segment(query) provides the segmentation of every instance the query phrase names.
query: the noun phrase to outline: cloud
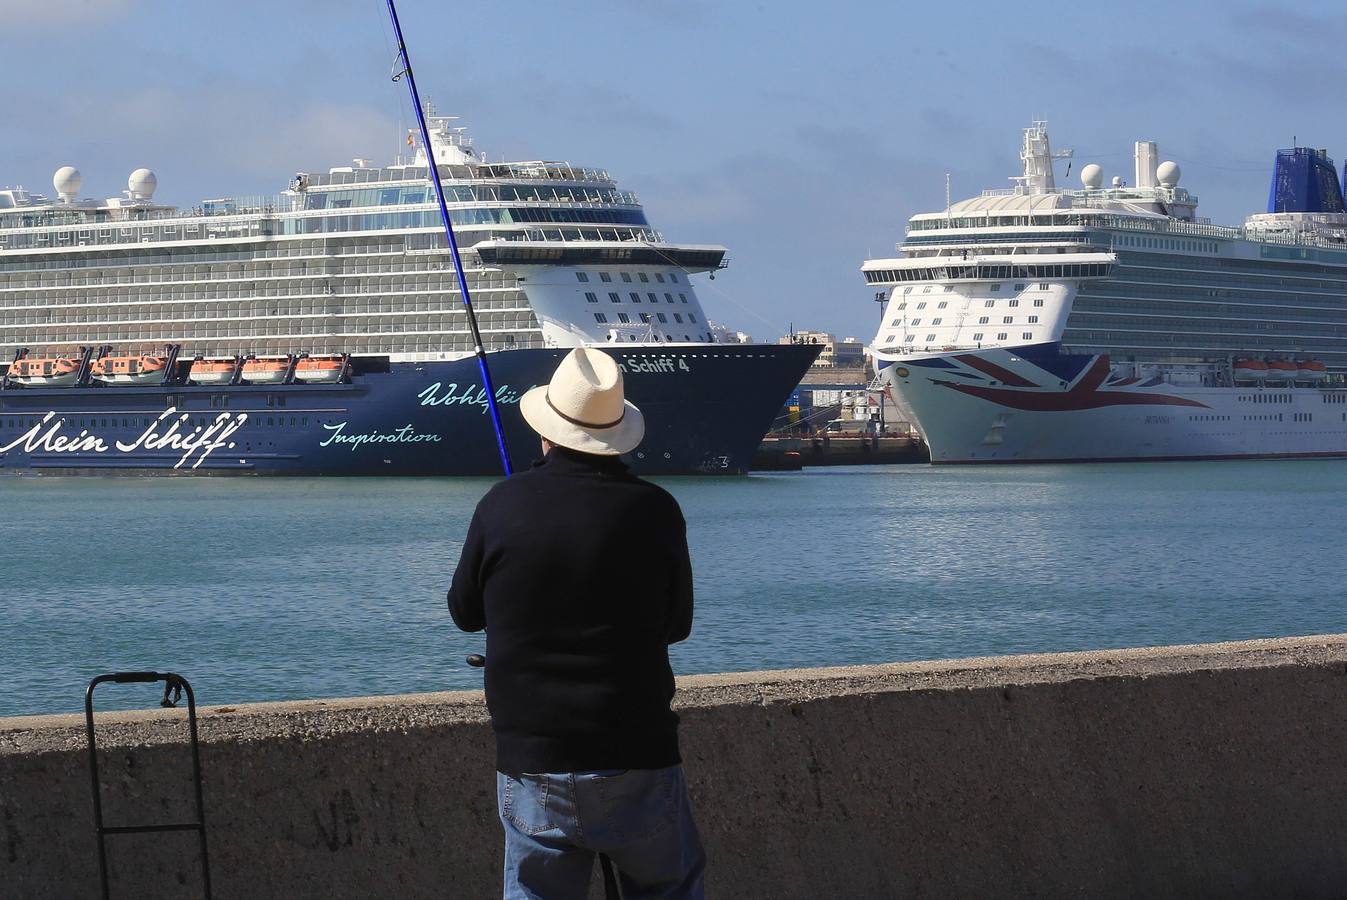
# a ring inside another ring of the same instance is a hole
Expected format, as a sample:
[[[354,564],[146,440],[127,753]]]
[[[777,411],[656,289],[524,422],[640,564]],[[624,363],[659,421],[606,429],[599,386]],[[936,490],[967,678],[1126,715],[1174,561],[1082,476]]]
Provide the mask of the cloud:
[[[9,26],[79,25],[127,14],[142,4],[142,0],[0,0],[0,29]]]
[[[692,161],[676,170],[633,173],[629,183],[640,195],[653,225],[674,242],[722,243],[729,248],[730,268],[698,289],[712,319],[740,327],[760,337],[776,337],[790,326],[819,326],[868,339],[873,332],[875,308],[859,270],[868,250],[881,257],[893,255],[908,215],[943,202],[943,161],[905,156],[888,149],[880,131],[854,127],[832,128],[800,123],[777,151],[740,153],[727,158]]]
[[[103,94],[66,94],[58,105],[31,109],[25,117],[36,131],[49,137],[42,145],[40,158],[30,159],[27,171],[49,171],[64,163],[78,165],[85,173],[85,186],[91,195],[108,196],[119,192],[124,173],[144,164],[160,175],[160,200],[190,206],[204,197],[270,193],[282,189],[295,171],[323,171],[362,155],[386,164],[403,148],[397,124],[380,110],[361,105],[299,103],[293,107],[263,95],[262,88],[231,83],[215,85],[205,94],[168,88],[146,88],[118,93],[115,100]]]

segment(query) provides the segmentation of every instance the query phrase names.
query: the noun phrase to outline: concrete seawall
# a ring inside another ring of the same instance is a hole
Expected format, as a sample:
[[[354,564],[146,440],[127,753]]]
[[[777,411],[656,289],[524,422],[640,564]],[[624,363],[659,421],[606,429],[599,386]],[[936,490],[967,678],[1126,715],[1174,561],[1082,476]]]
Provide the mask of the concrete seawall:
[[[685,763],[711,859],[709,890],[716,897],[1345,897],[1347,883],[1347,635],[1243,643],[680,678]],[[498,897],[500,857],[489,725],[479,692],[202,708],[201,736],[212,873],[218,898]],[[82,716],[0,719],[0,899],[97,897],[97,869]],[[189,770],[181,711],[157,711],[100,716],[105,815],[110,823],[188,818]],[[194,836],[109,837],[114,897],[191,897],[197,876]]]

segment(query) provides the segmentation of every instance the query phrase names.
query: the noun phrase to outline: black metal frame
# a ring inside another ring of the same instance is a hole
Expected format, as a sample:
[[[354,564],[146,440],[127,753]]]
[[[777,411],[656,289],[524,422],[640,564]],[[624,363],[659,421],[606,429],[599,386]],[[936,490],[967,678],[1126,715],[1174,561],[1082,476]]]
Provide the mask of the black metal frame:
[[[211,884],[208,860],[195,698],[191,686],[182,676],[172,673],[144,672],[118,672],[97,676],[89,683],[85,697],[85,712],[95,825],[97,839],[102,899],[107,900],[110,896],[105,841],[106,835],[198,831],[205,900],[211,900]],[[95,687],[106,682],[121,684],[165,682],[162,706],[174,707],[185,690],[188,701],[188,717],[197,818],[195,822],[157,824],[133,826],[105,826],[103,818],[93,713],[93,698]]]

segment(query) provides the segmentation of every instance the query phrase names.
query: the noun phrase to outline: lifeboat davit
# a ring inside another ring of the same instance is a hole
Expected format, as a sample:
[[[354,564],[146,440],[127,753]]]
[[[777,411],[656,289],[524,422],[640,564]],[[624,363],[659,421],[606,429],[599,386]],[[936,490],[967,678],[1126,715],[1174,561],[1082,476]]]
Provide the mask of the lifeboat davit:
[[[312,383],[330,383],[338,381],[342,375],[343,363],[342,358],[326,357],[308,357],[297,361],[294,378],[300,381]]]
[[[255,384],[272,384],[284,381],[288,368],[287,360],[267,359],[248,359],[243,366],[243,380]]]
[[[1326,379],[1328,375],[1325,363],[1317,361],[1303,361],[1298,363],[1297,379],[1303,381],[1309,381],[1318,382]]]
[[[1293,380],[1297,377],[1298,367],[1296,363],[1282,360],[1280,361],[1271,361],[1267,363],[1267,376],[1268,380],[1279,381],[1284,381]]]
[[[189,377],[191,381],[200,384],[227,384],[232,380],[237,364],[234,360],[223,361],[198,359],[193,362]]]
[[[1234,378],[1242,380],[1265,380],[1268,376],[1268,364],[1261,360],[1243,359],[1234,361],[1233,366]]]
[[[79,362],[70,358],[56,357],[54,358],[27,358],[16,360],[10,364],[7,374],[9,379],[22,385],[37,386],[67,386],[75,383],[78,376]]]
[[[111,384],[143,384],[162,381],[168,361],[162,357],[139,355],[141,356],[107,356],[97,360],[91,366],[91,376],[100,381]]]

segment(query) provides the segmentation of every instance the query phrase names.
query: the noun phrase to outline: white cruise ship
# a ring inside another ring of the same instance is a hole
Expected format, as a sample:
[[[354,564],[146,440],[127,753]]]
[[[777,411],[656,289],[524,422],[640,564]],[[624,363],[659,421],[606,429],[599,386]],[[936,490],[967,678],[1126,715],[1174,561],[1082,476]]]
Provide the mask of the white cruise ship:
[[[428,175],[433,160],[443,181],[516,469],[536,455],[537,441],[517,411],[521,394],[546,380],[570,347],[598,345],[614,356],[625,373],[628,397],[647,413],[647,437],[629,460],[642,473],[743,474],[772,419],[819,351],[817,347],[720,344],[692,281],[725,266],[724,246],[667,242],[650,224],[639,202],[604,170],[546,161],[488,162],[450,117],[431,116],[429,149],[410,131],[411,156],[377,167],[366,160],[291,179],[288,190],[270,197],[207,200],[188,210],[155,202],[156,176],[137,169],[122,197],[81,200],[82,177],[72,166],[55,172],[55,201],[17,188],[0,190],[0,354],[0,472],[100,473],[493,474],[501,467],[451,255]]]
[[[1214,225],[1196,215],[1198,199],[1180,185],[1180,166],[1161,160],[1154,141],[1136,142],[1132,184],[1089,163],[1079,169],[1080,189],[1058,188],[1053,163],[1072,154],[1051,149],[1045,122],[1024,130],[1021,174],[1012,189],[990,191],[911,218],[896,258],[866,260],[861,271],[886,308],[872,347],[879,379],[929,443],[933,464],[1347,456],[1347,221],[1341,184],[1325,151],[1299,147],[1277,153],[1267,213],[1250,216],[1241,228]]]

